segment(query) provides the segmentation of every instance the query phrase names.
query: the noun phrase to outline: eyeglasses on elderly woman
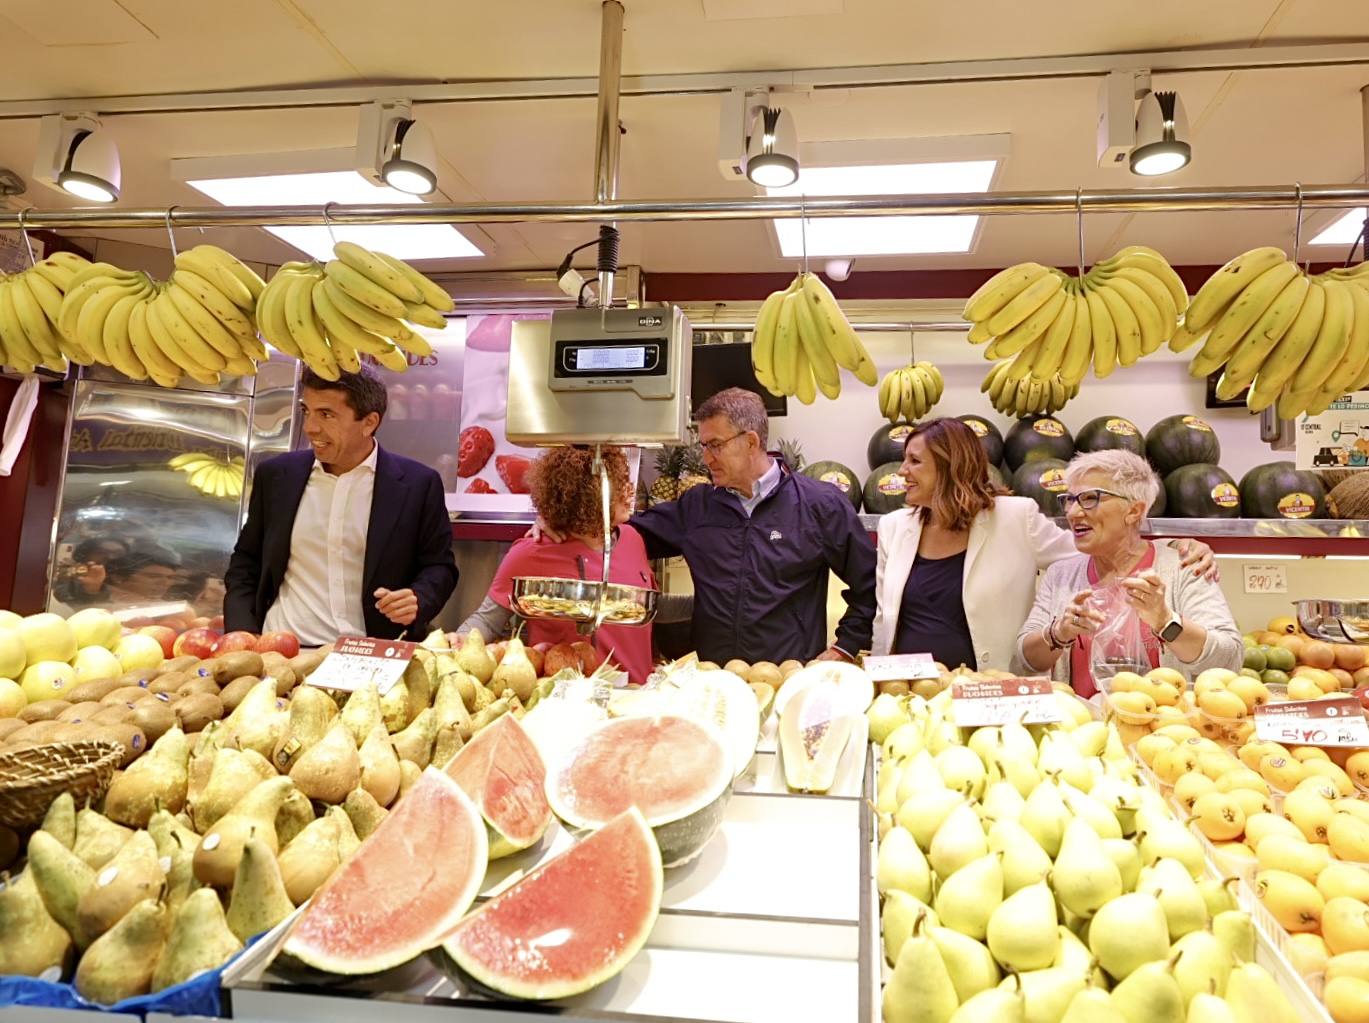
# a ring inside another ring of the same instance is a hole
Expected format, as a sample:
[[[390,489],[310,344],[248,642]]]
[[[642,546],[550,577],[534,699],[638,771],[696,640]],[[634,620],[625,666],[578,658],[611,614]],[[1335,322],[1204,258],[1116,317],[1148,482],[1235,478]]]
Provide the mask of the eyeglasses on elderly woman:
[[[1101,500],[1106,497],[1112,497],[1126,499],[1126,495],[1101,488],[1092,488],[1081,491],[1077,494],[1069,493],[1060,493],[1057,497],[1061,512],[1066,514],[1076,503],[1083,511],[1091,511],[1097,508]]]

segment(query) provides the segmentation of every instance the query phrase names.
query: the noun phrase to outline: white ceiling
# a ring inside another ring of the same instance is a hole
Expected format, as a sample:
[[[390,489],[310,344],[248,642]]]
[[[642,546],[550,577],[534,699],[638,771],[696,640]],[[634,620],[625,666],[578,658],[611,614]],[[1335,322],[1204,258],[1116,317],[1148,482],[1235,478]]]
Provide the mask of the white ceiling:
[[[0,4],[0,96],[7,100],[340,84],[584,76],[598,73],[599,5],[595,0],[503,0],[499,3],[335,0],[241,0],[232,4],[153,0],[3,0]],[[952,5],[930,0],[626,0],[625,75],[720,72],[1238,46],[1369,40],[1369,4],[1351,0],[1153,0],[1146,3],[994,0]],[[1004,191],[1138,186],[1149,182],[1095,164],[1095,78],[823,90],[790,102],[803,141],[1007,133],[1012,147],[996,186]],[[1193,126],[1194,160],[1183,172],[1150,181],[1168,187],[1351,182],[1364,175],[1360,88],[1369,82],[1368,64],[1362,67],[1156,75],[1156,86],[1180,91]],[[584,200],[593,189],[593,99],[431,105],[419,108],[439,140],[441,192],[454,201]],[[357,113],[341,108],[107,117],[104,122],[121,146],[125,205],[200,205],[204,199],[168,175],[171,158],[350,146]],[[748,195],[750,185],[725,181],[717,170],[719,98],[697,95],[623,98],[622,198],[694,198]],[[1090,261],[1127,242],[1153,244],[1177,263],[1213,262],[1256,243],[1292,244],[1292,213],[1090,215],[1085,224]],[[625,225],[622,259],[656,272],[734,272],[784,270],[770,228],[761,222]],[[988,217],[971,254],[859,260],[856,270],[996,266],[1028,258],[1068,264],[1076,258],[1072,216]],[[554,266],[570,245],[594,236],[589,225],[494,225],[484,229],[495,250],[480,269]],[[0,120],[0,163],[29,178],[37,120]],[[249,260],[279,262],[299,255],[260,230],[224,230],[213,238]],[[21,201],[54,208],[66,198],[35,184]],[[104,235],[164,246],[158,232],[125,231]]]

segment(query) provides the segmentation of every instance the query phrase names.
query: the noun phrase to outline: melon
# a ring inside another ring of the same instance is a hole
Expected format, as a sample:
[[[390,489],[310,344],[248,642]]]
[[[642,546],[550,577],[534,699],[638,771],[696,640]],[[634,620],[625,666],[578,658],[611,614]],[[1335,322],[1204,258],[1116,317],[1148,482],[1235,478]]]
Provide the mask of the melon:
[[[1180,467],[1166,476],[1164,481],[1169,515],[1177,517],[1196,518],[1237,518],[1242,514],[1239,491],[1232,477],[1215,464],[1193,464]]]
[[[887,462],[903,460],[905,445],[915,425],[905,421],[891,424],[887,423],[881,426],[870,439],[867,445],[867,458],[869,468],[874,469]]]
[[[1059,506],[1058,495],[1066,491],[1065,477],[1066,463],[1059,459],[1032,460],[1024,464],[1014,473],[1011,488],[1015,495],[1032,498],[1049,518],[1063,514]]]
[[[1004,442],[1002,434],[994,423],[984,417],[972,414],[966,414],[956,418],[965,423],[979,438],[986,457],[991,466],[1000,464],[1003,460],[1004,448]]]
[[[1018,420],[1009,430],[1004,440],[1004,453],[1006,464],[1014,474],[1024,464],[1030,461],[1053,459],[1067,462],[1075,453],[1073,437],[1063,423],[1053,417],[1032,415]]]
[[[587,991],[618,974],[645,944],[659,912],[663,887],[662,858],[647,822],[636,808],[629,808],[596,831],[487,902],[458,924],[442,946],[461,970],[487,989],[516,998],[541,1000],[571,997]]]
[[[873,470],[865,483],[863,490],[864,507],[866,512],[873,514],[883,514],[897,510],[905,505],[906,482],[899,473],[902,460],[887,462]]]
[[[1156,423],[1146,435],[1145,454],[1162,478],[1183,466],[1193,464],[1215,464],[1219,462],[1221,450],[1218,438],[1210,425],[1198,417],[1190,415],[1173,415],[1165,418]]]
[[[859,512],[861,499],[861,481],[855,473],[843,464],[830,460],[808,463],[801,471],[803,475],[837,487],[852,503],[855,509]]]
[[[1293,461],[1277,461],[1253,468],[1242,477],[1239,487],[1243,514],[1249,518],[1290,519],[1325,518],[1325,489],[1315,474],[1309,471],[1296,469]]]
[[[569,752],[547,779],[547,798],[558,817],[575,828],[598,828],[635,805],[653,830],[665,867],[677,866],[697,856],[720,825],[733,786],[733,760],[719,731],[708,725],[679,715],[666,714],[648,717],[627,717],[609,721],[589,734]]]
[[[456,781],[480,810],[489,829],[488,856],[493,860],[530,847],[540,840],[551,822],[552,814],[545,795],[546,769],[537,748],[514,716],[505,714],[477,733],[446,766],[445,772]]]
[[[288,933],[282,950],[297,961],[330,973],[349,975],[370,974],[401,965],[440,943],[462,917],[477,894],[486,872],[488,853],[486,826],[479,810],[453,778],[430,766],[353,854],[314,895]]]
[[[1141,456],[1145,455],[1145,444],[1140,429],[1130,420],[1116,416],[1101,416],[1087,422],[1075,436],[1075,447],[1077,452],[1090,452],[1106,450],[1125,450]]]
[[[851,713],[838,684],[829,680],[801,689],[785,706],[779,716],[779,735],[786,782],[792,790],[825,793],[832,787],[841,757],[850,738],[856,715]]]

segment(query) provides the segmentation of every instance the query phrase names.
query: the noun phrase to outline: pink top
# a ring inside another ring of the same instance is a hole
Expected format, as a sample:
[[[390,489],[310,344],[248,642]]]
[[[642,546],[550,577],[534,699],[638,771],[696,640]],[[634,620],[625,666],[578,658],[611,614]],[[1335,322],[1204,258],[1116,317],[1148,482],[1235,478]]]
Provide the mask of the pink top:
[[[505,609],[510,608],[513,578],[526,576],[597,580],[602,577],[602,554],[573,538],[556,544],[544,538],[535,541],[526,537],[515,542],[501,563],[489,591],[489,597]],[[652,670],[651,626],[621,626],[605,625],[595,633],[593,642],[600,654],[621,666],[633,683],[643,683]],[[610,582],[654,589],[656,585],[641,537],[631,526],[619,526],[618,540],[610,558]],[[571,643],[584,639],[570,622],[530,619],[525,626],[525,643]]]
[[[1091,673],[1092,653],[1092,635],[1084,634],[1075,641],[1070,654],[1070,684],[1078,696],[1088,699],[1098,692],[1097,684]],[[1142,636],[1151,670],[1160,666],[1160,641],[1150,627],[1142,623]],[[1147,552],[1132,571],[1133,575],[1152,568],[1155,560],[1154,544],[1147,543]],[[1100,579],[1095,562],[1090,558],[1087,567],[1087,577],[1090,584],[1096,586]]]

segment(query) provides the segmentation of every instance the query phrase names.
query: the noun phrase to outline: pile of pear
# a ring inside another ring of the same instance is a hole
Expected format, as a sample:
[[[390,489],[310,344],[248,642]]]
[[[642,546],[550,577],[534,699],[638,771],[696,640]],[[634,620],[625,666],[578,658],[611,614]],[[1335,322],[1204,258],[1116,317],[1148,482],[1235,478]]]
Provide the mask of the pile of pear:
[[[174,723],[139,757],[117,772],[100,804],[77,807],[69,792],[57,798],[27,842],[24,869],[0,877],[0,973],[71,980],[80,996],[104,1006],[166,988],[223,965],[252,937],[279,924],[333,875],[430,764],[442,768],[473,734],[506,712],[522,716],[525,706],[511,688],[496,696],[484,683],[498,684],[493,658],[473,643],[459,652],[450,650],[441,632],[432,634],[401,680],[381,695],[373,684],[345,696],[302,681],[283,697],[273,676],[255,680],[231,713],[191,736]],[[517,650],[502,659],[516,671]]]
[[[1143,781],[1114,724],[1094,720],[1086,705],[1058,690],[1061,724],[960,729],[953,722],[950,692],[932,698],[880,696],[869,710],[872,735],[883,747],[876,806],[880,838],[876,872],[885,958],[891,966],[883,992],[883,1018],[889,1023],[1086,1023],[1103,1020],[1125,1023],[1295,1023],[1299,1016],[1271,974],[1255,962],[1256,934],[1250,915],[1239,908],[1231,884],[1207,875],[1203,846],[1156,789]]]

